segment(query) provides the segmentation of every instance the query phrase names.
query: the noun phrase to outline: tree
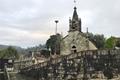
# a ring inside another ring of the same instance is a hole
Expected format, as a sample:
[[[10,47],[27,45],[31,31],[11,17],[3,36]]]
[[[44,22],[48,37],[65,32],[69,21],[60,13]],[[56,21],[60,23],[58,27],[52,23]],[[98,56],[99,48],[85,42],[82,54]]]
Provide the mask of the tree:
[[[60,34],[56,34],[56,35],[49,36],[51,37],[47,40],[46,45],[47,49],[51,49],[51,53],[53,54],[55,54],[53,53],[60,54],[60,47],[61,35]]]
[[[120,47],[120,41],[117,41],[117,42],[116,46],[119,47]]]
[[[116,40],[115,37],[111,37],[107,39],[105,43],[105,48],[114,48],[116,44]]]
[[[105,38],[103,34],[95,34],[95,35],[91,33],[88,33],[88,36],[89,40],[99,49],[104,48],[105,40]],[[85,35],[86,36],[87,38],[87,35]]]
[[[10,46],[6,49],[4,49],[0,51],[0,55],[1,53],[0,58],[8,58],[6,59],[11,58],[12,58],[16,59],[20,57],[19,56],[18,53],[16,49]]]
[[[113,37],[108,38],[105,43],[105,47],[108,48],[113,48],[120,47],[120,38],[115,37],[111,36]]]
[[[97,46],[98,49],[104,48],[105,40],[104,35],[100,35],[96,34],[98,35],[94,35],[94,39],[93,43]]]

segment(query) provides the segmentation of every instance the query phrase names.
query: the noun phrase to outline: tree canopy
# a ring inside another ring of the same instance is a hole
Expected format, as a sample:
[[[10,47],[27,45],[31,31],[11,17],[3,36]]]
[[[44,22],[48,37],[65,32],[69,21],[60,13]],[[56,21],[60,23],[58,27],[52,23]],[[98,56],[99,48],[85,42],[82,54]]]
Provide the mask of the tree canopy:
[[[89,40],[99,49],[100,49],[104,48],[105,40],[105,38],[103,34],[96,34],[88,33],[88,36]],[[86,36],[87,38],[87,35],[85,35]]]
[[[106,48],[111,48],[120,47],[120,39],[112,36],[106,40],[105,45]]]
[[[18,53],[16,49],[10,46],[9,47],[0,51],[0,58],[4,58],[7,59],[11,58],[15,59],[19,58],[19,57]]]
[[[47,49],[50,49],[52,54],[57,53],[55,54],[60,54],[60,45],[61,35],[60,34],[56,34],[56,35],[49,36],[51,37],[47,40],[46,45]]]

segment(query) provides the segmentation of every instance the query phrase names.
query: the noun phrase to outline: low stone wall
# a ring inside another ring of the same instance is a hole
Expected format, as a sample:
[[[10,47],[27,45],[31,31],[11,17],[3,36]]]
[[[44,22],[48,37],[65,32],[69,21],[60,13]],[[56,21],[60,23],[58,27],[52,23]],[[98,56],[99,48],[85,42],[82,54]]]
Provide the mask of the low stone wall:
[[[27,76],[32,77],[37,80],[39,79],[42,80],[47,80],[45,79],[54,80],[66,80],[70,79],[75,80],[95,80],[92,78],[97,76],[91,76],[94,74],[99,74],[103,75],[103,78],[107,78],[108,79],[112,78],[117,75],[119,74],[120,70],[120,50],[94,50],[92,51],[84,51],[72,54],[66,55],[67,56],[62,56],[55,58],[50,58],[48,61],[38,64],[23,68],[22,70],[21,68],[21,74],[23,74]],[[98,79],[100,80],[100,78]]]

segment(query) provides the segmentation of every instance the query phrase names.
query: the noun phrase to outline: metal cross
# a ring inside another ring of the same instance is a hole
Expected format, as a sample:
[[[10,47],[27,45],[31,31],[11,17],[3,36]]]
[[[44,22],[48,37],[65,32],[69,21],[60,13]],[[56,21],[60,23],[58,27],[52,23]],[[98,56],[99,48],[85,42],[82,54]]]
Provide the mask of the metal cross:
[[[74,0],[74,3],[76,7],[76,0]]]
[[[76,4],[76,0],[74,0],[75,5]]]

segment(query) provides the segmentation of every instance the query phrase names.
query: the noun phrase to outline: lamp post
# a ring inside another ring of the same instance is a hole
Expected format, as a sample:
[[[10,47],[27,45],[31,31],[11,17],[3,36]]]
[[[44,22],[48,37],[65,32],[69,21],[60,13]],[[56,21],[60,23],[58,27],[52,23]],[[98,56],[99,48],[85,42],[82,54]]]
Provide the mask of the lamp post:
[[[55,30],[55,34],[57,34],[57,23],[60,21],[56,20],[55,19],[56,26]]]

